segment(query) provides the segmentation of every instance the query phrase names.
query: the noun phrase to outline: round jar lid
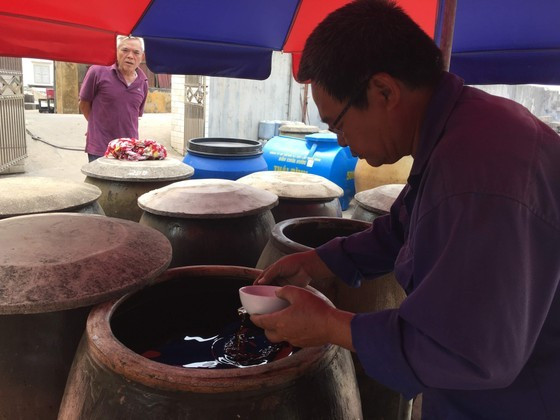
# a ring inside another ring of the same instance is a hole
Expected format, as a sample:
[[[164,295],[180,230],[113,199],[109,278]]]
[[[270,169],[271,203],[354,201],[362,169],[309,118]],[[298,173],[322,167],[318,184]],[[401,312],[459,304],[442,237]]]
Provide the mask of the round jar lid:
[[[383,185],[357,193],[354,197],[356,201],[359,205],[367,210],[375,212],[389,213],[390,208],[406,184],[386,184],[388,185]]]
[[[308,134],[315,133],[319,132],[319,127],[310,125],[306,125],[302,123],[288,123],[280,126],[279,129],[282,133],[288,133]]]
[[[182,218],[221,218],[246,216],[261,213],[277,205],[279,199],[275,194],[234,181],[222,179],[197,179],[177,182],[144,194],[138,198],[138,206],[149,213]]]
[[[110,158],[99,158],[85,165],[81,169],[82,173],[89,177],[126,182],[139,182],[176,181],[190,178],[194,172],[194,168],[176,159],[133,161],[121,160]]]
[[[319,175],[298,172],[278,171],[260,171],[248,175],[238,179],[237,182],[241,182],[248,185],[271,192],[284,199],[307,200],[331,200],[342,196],[344,192],[343,189],[333,182]]]
[[[0,179],[0,219],[10,217],[22,215],[60,211],[81,207],[96,201],[101,195],[101,190],[97,187],[86,183],[54,178],[42,177],[13,177]]]
[[[256,140],[229,138],[193,138],[187,142],[187,151],[198,154],[211,156],[234,157],[256,156],[263,153],[262,147],[262,142]]]
[[[92,305],[115,298],[142,287],[165,270],[170,263],[172,252],[168,239],[159,231],[130,221],[97,215],[69,213],[50,213],[14,217],[0,220],[0,310],[0,314],[25,314],[57,311]]]

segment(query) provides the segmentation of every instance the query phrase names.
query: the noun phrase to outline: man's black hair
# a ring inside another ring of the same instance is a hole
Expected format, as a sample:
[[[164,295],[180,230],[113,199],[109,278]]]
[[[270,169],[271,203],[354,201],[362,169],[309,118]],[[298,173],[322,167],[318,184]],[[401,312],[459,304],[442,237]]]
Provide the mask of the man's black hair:
[[[356,94],[361,89],[365,90],[354,102],[357,107],[365,107],[367,103],[365,87],[368,79],[374,74],[384,72],[400,80],[411,88],[431,86],[435,85],[442,74],[443,66],[441,51],[430,37],[393,1],[385,0],[356,0],[332,12],[317,26],[306,41],[297,77],[300,82],[312,81],[321,86],[328,94],[342,102]]]

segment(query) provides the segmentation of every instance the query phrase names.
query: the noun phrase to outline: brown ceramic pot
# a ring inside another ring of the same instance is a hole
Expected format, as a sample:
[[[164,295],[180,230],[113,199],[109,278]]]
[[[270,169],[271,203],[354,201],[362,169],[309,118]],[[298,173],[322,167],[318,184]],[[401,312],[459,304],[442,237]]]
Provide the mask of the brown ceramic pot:
[[[50,213],[46,214],[12,217],[0,221],[0,342],[0,419],[55,419],[57,414],[69,370],[80,338],[83,334],[87,315],[92,305],[118,297],[143,286],[161,273],[170,262],[171,248],[166,238],[158,232],[133,222],[96,215],[85,215],[69,213]]]
[[[276,171],[263,171],[250,174],[239,179],[236,181],[277,194],[279,200],[278,205],[271,210],[276,223],[291,218],[315,216],[334,217],[342,217],[342,210],[339,198],[345,193],[340,187],[331,181],[319,175],[298,172]]]
[[[190,328],[197,335],[197,328],[211,326],[218,331],[237,314],[237,309],[240,305],[238,288],[252,283],[260,271],[241,267],[209,266],[172,268],[162,275],[158,284],[110,303],[100,305],[93,310],[88,318],[87,329],[78,351],[69,377],[59,415],[59,420],[82,419],[163,419],[284,419],[288,420],[329,419],[361,419],[359,399],[351,357],[348,351],[332,345],[302,349],[287,357],[266,364],[244,368],[216,369],[185,368],[155,362],[140,355],[153,342]]]
[[[370,222],[380,216],[388,214],[392,205],[406,184],[387,184],[357,193],[354,198],[357,204],[352,215],[352,219],[362,220]]]
[[[171,267],[209,264],[254,267],[270,235],[274,222],[270,209],[276,205],[278,200],[276,195],[234,181],[222,179],[202,179],[181,181],[143,195],[138,199],[138,204],[144,211],[139,223],[159,230],[170,240],[173,250]]]
[[[286,220],[275,225],[272,231],[271,237],[258,261],[257,268],[264,269],[285,255],[311,250],[337,237],[346,236],[362,231],[370,227],[371,223],[363,221],[343,218],[310,217]],[[371,312],[398,307],[406,295],[391,273],[372,280],[363,282],[359,288],[351,288],[337,278],[332,278],[313,285],[330,299],[337,308],[355,313],[362,312]],[[399,410],[400,398],[398,394],[381,385],[366,375],[358,359],[353,355],[361,396],[364,419],[377,419],[396,418]]]
[[[106,158],[101,158],[82,166],[82,173],[86,175],[84,182],[98,187],[101,191],[99,202],[107,216],[125,219],[138,222],[142,214],[142,210],[137,206],[137,199],[143,194],[155,189],[163,187],[177,181],[190,178],[194,172],[193,168],[175,159],[136,161],[129,161]]]

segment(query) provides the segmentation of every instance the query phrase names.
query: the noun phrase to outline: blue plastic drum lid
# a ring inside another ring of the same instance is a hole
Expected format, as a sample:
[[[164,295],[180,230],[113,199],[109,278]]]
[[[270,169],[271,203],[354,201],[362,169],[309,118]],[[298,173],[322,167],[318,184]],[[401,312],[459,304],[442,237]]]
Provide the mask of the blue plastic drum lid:
[[[344,190],[344,195],[339,199],[343,210],[347,209],[355,193],[354,176],[354,170],[358,159],[351,155],[349,148],[343,148],[338,145],[336,134],[330,133],[317,133],[305,136],[305,140],[291,137],[277,136],[270,139],[264,147],[264,157],[268,165],[268,169],[274,171],[292,171],[316,174],[328,179],[336,184]]]
[[[263,155],[263,147],[260,141],[247,139],[225,138],[195,138],[188,141],[187,148],[187,154],[183,160],[183,162],[193,167],[195,171],[192,179],[204,179],[213,178],[234,180],[254,172],[263,171],[267,170],[267,165]]]

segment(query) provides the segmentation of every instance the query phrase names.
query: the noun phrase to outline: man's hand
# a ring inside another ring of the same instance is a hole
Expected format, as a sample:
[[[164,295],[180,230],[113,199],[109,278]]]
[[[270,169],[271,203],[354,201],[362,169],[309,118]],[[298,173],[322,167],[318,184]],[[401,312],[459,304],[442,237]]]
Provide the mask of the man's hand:
[[[290,301],[290,306],[278,312],[262,315],[252,315],[251,320],[254,324],[264,329],[268,339],[273,342],[286,341],[297,347],[310,347],[323,345],[329,343],[339,345],[353,351],[350,325],[354,314],[335,309],[330,302],[310,291],[302,288],[291,286],[285,286],[277,292],[277,296]]]
[[[254,284],[266,284],[293,285],[303,287],[307,286],[312,280],[322,280],[334,276],[334,275],[314,250],[288,255],[282,258],[264,270],[259,277],[255,280]]]

